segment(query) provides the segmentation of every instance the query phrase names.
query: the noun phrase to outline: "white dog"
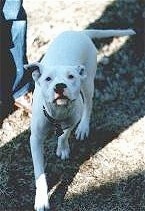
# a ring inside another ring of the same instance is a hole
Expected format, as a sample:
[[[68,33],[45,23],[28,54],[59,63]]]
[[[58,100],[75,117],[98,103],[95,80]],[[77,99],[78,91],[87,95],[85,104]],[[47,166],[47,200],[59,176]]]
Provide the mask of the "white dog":
[[[68,139],[72,130],[77,126],[75,133],[77,139],[83,139],[89,135],[89,125],[92,106],[92,99],[94,91],[94,79],[97,67],[97,52],[91,38],[101,38],[115,36],[123,36],[136,34],[133,30],[128,29],[126,30],[87,30],[80,32],[68,31],[61,34],[51,43],[45,55],[40,63],[36,63],[26,66],[26,68],[33,68],[32,76],[35,82],[35,89],[33,99],[31,129],[31,135],[30,139],[36,184],[35,210],[39,211],[43,211],[49,208],[48,189],[44,169],[43,146],[43,141],[47,136],[49,131],[55,131],[56,135],[58,138],[58,144],[56,154],[59,157],[63,160],[69,158],[70,151]]]

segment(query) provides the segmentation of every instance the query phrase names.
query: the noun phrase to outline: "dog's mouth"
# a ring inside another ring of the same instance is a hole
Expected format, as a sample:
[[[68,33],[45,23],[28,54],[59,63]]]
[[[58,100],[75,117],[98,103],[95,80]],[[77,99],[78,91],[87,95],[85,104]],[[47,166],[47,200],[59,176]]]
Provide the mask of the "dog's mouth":
[[[68,97],[62,94],[63,95],[60,95],[56,93],[55,92],[54,101],[53,102],[60,106],[63,105],[67,105],[70,100]]]

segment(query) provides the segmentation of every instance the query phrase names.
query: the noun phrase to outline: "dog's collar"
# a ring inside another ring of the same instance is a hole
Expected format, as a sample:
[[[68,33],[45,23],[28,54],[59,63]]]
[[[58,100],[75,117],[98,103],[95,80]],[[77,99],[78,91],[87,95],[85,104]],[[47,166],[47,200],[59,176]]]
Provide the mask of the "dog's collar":
[[[80,94],[83,101],[84,103],[84,96],[82,91],[80,91]]]
[[[55,132],[57,137],[61,136],[64,132],[63,131],[61,124],[61,120],[59,121],[55,120],[54,118],[49,115],[45,107],[43,105],[43,112],[44,114],[52,125],[55,127]],[[63,128],[65,129],[69,128],[67,127],[68,128]]]

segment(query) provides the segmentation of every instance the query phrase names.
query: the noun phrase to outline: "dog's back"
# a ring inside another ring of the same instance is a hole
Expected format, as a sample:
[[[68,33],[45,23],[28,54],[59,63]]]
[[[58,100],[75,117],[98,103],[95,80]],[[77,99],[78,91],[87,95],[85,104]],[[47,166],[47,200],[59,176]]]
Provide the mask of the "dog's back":
[[[75,31],[68,31],[61,33],[58,37],[57,36],[51,44],[50,44],[46,54],[43,59],[42,62],[46,63],[50,65],[55,65],[57,62],[57,65],[76,65],[82,63],[82,64],[86,62],[88,55],[88,51],[90,55],[92,51],[96,53],[96,49],[93,43],[89,37],[88,35],[83,32]]]
[[[54,40],[50,45],[48,49],[46,54],[42,60],[42,62],[46,63],[50,65],[55,65],[57,62],[57,65],[74,65],[82,63],[85,63],[88,57],[88,54],[92,54],[89,57],[96,56],[96,49],[91,39],[96,38],[105,38],[115,36],[122,36],[133,35],[135,34],[134,30],[130,29],[125,29],[127,30],[93,30],[73,31],[66,31],[57,36]],[[69,57],[69,62],[68,60]],[[71,62],[70,60],[71,57]]]

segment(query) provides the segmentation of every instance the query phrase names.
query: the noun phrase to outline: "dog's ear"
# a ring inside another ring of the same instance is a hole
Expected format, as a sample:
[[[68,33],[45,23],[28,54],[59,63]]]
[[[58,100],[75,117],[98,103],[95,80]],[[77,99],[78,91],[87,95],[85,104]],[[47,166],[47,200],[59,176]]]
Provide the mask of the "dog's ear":
[[[41,66],[39,62],[35,62],[37,63],[27,64],[29,65],[24,65],[24,68],[29,71],[31,72],[33,80],[36,82],[37,82],[41,75]]]
[[[86,79],[86,69],[84,65],[80,65],[76,67],[78,68],[77,69],[79,73],[79,75],[82,76],[80,77],[84,79],[85,77]]]

